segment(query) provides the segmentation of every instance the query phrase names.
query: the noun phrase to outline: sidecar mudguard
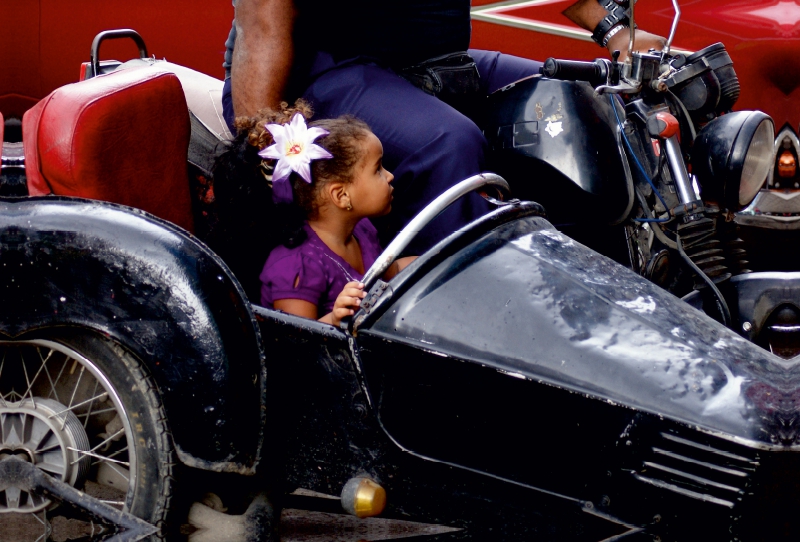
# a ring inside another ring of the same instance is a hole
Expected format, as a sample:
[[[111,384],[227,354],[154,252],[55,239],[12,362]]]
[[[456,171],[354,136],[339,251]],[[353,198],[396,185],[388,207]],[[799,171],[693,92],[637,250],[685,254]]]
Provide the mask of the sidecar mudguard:
[[[183,230],[143,212],[109,203],[51,196],[20,199],[0,199],[0,334],[6,340],[46,334],[48,329],[75,327],[92,330],[120,343],[145,363],[159,387],[180,459],[188,465],[207,470],[253,474],[263,438],[265,387],[264,355],[256,322],[240,286],[217,256]]]

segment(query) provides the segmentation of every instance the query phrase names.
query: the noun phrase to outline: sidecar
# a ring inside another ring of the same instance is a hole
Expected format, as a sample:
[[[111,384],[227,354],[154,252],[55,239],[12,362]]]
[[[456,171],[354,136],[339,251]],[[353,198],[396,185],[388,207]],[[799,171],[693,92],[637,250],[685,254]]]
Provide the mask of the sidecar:
[[[230,267],[200,239],[213,210],[208,169],[199,148],[213,149],[222,135],[215,99],[218,82],[159,62],[140,61],[123,69],[58,89],[25,114],[22,145],[4,144],[3,182],[24,176],[29,196],[0,199],[0,513],[91,518],[123,533],[176,533],[191,502],[212,490],[222,496],[232,515],[244,513],[253,496],[265,491],[278,508],[290,494],[333,496],[357,516],[382,515],[462,529],[451,536],[595,540],[639,537],[737,539],[796,536],[800,439],[797,428],[798,366],[754,345],[653,284],[553,229],[538,203],[494,199],[496,210],[441,242],[388,283],[372,280],[367,301],[345,330],[253,305]],[[404,237],[464,190],[504,184],[490,175],[468,180],[436,203]],[[379,261],[391,262],[392,246]]]

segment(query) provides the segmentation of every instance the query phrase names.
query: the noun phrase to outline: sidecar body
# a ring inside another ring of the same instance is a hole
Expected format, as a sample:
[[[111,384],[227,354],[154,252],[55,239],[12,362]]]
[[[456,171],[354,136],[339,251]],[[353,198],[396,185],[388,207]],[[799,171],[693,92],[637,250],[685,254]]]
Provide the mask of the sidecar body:
[[[459,527],[470,535],[498,538],[591,539],[644,536],[721,538],[796,534],[799,526],[791,519],[798,495],[797,364],[772,355],[626,269],[554,230],[538,204],[513,200],[441,242],[388,283],[379,281],[347,331],[251,304],[229,267],[194,234],[208,217],[187,177],[187,149],[170,166],[149,149],[177,147],[213,122],[187,113],[188,80],[157,64],[146,63],[60,89],[26,115],[23,124],[28,189],[42,196],[0,199],[0,346],[4,351],[0,385],[0,512],[61,514],[67,502],[113,523],[97,501],[109,501],[127,514],[166,525],[184,497],[212,472],[224,485],[270,490],[276,498],[299,489],[337,497],[351,480],[367,478],[386,491],[386,516]],[[49,474],[55,490],[20,481],[8,466],[21,460]],[[97,487],[117,489],[117,500],[100,497]],[[158,99],[159,114],[146,116],[150,99]],[[193,183],[205,172],[189,161]],[[28,438],[22,427],[37,429],[38,439]]]

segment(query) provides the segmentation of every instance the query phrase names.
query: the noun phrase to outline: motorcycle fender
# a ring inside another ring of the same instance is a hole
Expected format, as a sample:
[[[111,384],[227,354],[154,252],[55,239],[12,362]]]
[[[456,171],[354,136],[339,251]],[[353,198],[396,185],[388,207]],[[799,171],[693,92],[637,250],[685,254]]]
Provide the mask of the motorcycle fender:
[[[218,257],[182,229],[140,211],[108,203],[70,198],[46,197],[18,199],[0,199],[0,326],[0,337],[9,340],[75,327],[92,330],[118,342],[143,361],[158,385],[180,460],[189,466],[214,471],[253,474],[262,446],[265,411],[265,364],[259,332],[251,309],[239,285]]]

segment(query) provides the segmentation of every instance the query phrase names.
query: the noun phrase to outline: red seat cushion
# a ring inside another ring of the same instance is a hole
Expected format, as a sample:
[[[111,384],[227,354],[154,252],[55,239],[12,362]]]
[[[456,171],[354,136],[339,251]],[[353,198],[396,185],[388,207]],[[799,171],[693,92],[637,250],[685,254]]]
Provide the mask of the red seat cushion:
[[[114,202],[142,209],[192,231],[193,221],[187,169],[187,158],[190,129],[188,110],[180,82],[174,74],[146,67],[121,71],[58,88],[25,114],[22,125],[29,194],[34,195],[69,195]]]

